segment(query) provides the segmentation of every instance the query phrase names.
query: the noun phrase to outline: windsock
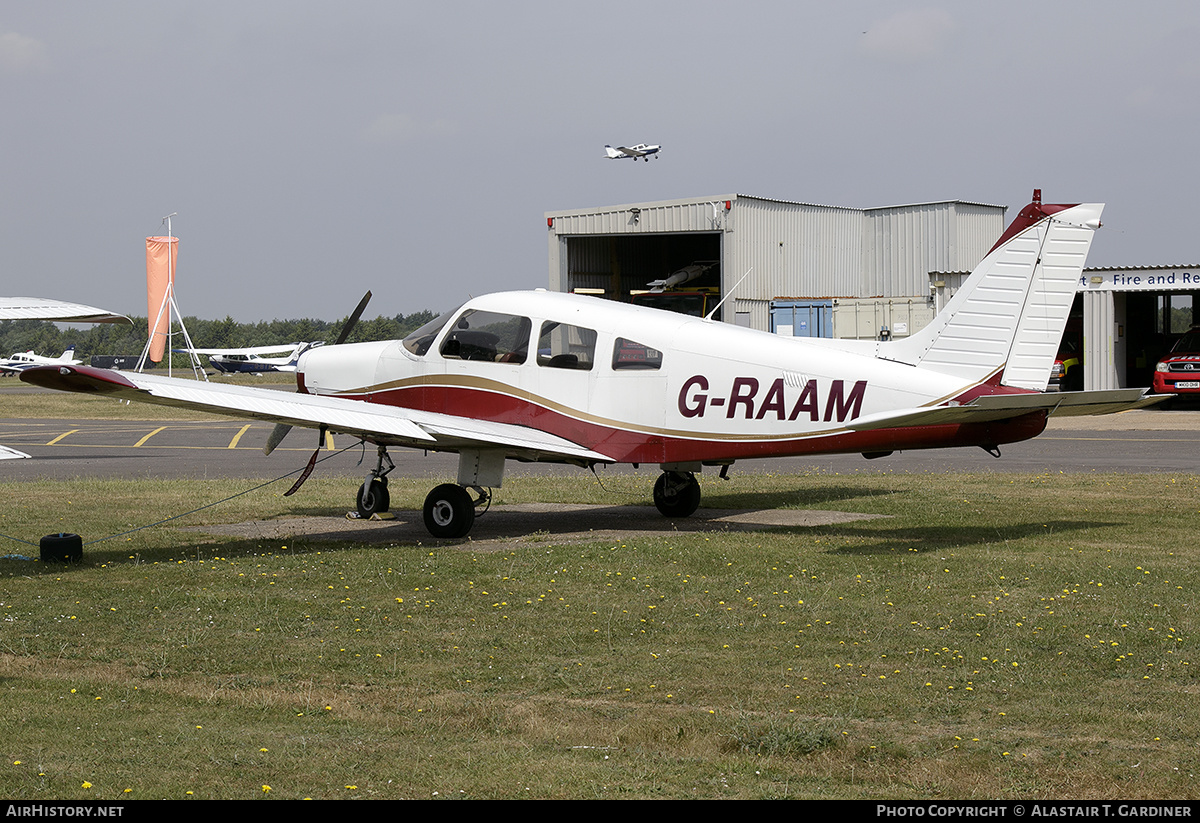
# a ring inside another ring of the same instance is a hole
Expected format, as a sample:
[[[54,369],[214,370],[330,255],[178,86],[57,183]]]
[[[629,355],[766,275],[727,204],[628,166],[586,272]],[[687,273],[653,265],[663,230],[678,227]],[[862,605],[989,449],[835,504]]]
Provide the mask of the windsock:
[[[156,363],[162,361],[169,331],[170,315],[168,301],[173,288],[173,280],[175,276],[178,245],[178,238],[173,237],[147,237],[146,242],[148,332],[150,340],[149,359]]]

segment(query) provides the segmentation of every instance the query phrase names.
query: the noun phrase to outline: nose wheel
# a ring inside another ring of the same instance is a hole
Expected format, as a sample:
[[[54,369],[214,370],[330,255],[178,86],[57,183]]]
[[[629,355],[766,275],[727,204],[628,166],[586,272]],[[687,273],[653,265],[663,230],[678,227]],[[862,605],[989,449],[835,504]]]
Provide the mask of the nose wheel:
[[[375,514],[380,514],[389,511],[390,505],[390,496],[388,491],[387,478],[383,476],[369,478],[360,488],[357,497],[357,509],[361,518],[368,518]]]
[[[390,496],[388,491],[387,474],[394,469],[394,463],[387,454],[386,447],[379,445],[377,453],[378,458],[376,466],[367,476],[365,481],[358,491],[356,507],[361,518],[368,518],[375,514],[381,514],[390,510]]]

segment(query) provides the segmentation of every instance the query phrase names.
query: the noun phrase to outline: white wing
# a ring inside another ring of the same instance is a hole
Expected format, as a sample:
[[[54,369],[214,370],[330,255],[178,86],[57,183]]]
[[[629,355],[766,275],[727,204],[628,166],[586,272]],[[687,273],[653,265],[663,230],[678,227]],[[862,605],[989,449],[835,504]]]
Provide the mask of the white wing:
[[[299,343],[291,343],[272,346],[265,346],[242,348],[186,348],[172,349],[179,353],[191,353],[205,355],[215,355],[226,356],[231,355],[262,356],[274,353],[289,354],[305,344]]]
[[[534,460],[566,460],[586,463],[614,462],[612,458],[546,432],[522,426],[374,404],[353,400],[251,387],[217,384],[145,374],[119,372],[82,366],[38,367],[21,372],[22,381],[57,390],[107,395],[120,399],[186,408],[214,413],[312,428],[324,427],[333,432],[347,434],[376,443],[452,452],[467,448],[501,448],[510,456]]]
[[[0,297],[0,319],[29,319],[70,322],[109,323],[121,322],[133,324],[130,318],[101,309],[85,305],[42,298],[18,297]]]

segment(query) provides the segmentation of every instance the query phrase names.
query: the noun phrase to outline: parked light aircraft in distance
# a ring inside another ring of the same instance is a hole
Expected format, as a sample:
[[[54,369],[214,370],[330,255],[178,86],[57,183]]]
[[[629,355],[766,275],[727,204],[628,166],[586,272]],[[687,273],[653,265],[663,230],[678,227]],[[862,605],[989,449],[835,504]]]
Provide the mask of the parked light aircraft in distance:
[[[210,365],[221,373],[234,373],[295,372],[299,358],[307,350],[314,347],[324,345],[323,341],[311,343],[291,343],[273,346],[221,349],[189,348],[175,349],[174,352],[204,355],[208,356]],[[277,353],[285,353],[277,357],[266,356]]]
[[[35,366],[46,365],[75,365],[81,363],[81,360],[74,358],[74,345],[70,345],[59,357],[41,356],[32,351],[14,353],[8,359],[0,359],[0,371],[9,372],[18,372]]]
[[[0,320],[23,320],[27,319],[63,322],[111,323],[123,322],[132,324],[130,318],[102,309],[81,304],[36,297],[0,297]],[[8,447],[0,446],[0,459],[10,459],[29,458],[30,455]],[[11,359],[16,359],[25,355],[15,355]]]
[[[304,353],[297,368],[297,394],[71,366],[36,368],[23,372],[20,379],[42,386],[274,421],[278,424],[267,452],[293,424],[352,435],[377,446],[377,459],[358,493],[358,509],[364,515],[388,509],[389,446],[458,453],[458,481],[434,487],[424,503],[424,525],[437,537],[464,537],[502,479],[506,460],[559,462],[588,467],[609,463],[652,464],[661,468],[652,499],[667,517],[687,517],[699,506],[701,490],[695,476],[704,466],[726,469],[740,458],[858,452],[871,459],[903,450],[976,445],[998,456],[999,446],[1041,434],[1049,415],[1103,414],[1151,404],[1142,389],[1045,393],[1049,373],[1101,213],[1101,205],[1042,205],[1038,192],[943,310],[927,327],[906,338],[884,341],[789,338],[718,322],[585,296],[542,291],[502,293],[476,297],[397,341],[324,346]]]
[[[626,158],[641,159],[648,161],[651,155],[655,156],[661,151],[661,146],[657,145],[640,144],[629,147],[621,146],[615,148],[609,145],[605,145],[606,156],[610,159],[622,159]]]

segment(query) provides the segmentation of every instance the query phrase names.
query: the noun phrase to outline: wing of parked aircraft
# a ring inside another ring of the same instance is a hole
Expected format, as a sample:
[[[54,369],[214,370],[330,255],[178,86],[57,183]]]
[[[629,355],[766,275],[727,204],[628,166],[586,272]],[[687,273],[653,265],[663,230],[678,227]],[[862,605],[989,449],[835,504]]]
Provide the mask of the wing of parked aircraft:
[[[283,392],[261,388],[213,384],[138,373],[122,373],[82,366],[32,368],[22,374],[23,381],[58,390],[107,395],[119,399],[179,407],[341,433],[383,444],[438,450],[459,450],[475,448],[502,449],[513,457],[537,460],[557,460],[590,464],[612,462],[610,457],[549,433],[527,427],[324,396]]]
[[[0,297],[0,320],[30,319],[63,322],[114,323],[122,322],[132,324],[131,318],[102,309],[81,304],[43,298],[23,297]]]
[[[272,346],[264,346],[240,348],[184,348],[172,349],[178,353],[191,353],[212,356],[219,356],[242,355],[249,357],[253,356],[260,357],[275,354],[285,355],[294,352],[305,344],[301,343],[289,343]]]

